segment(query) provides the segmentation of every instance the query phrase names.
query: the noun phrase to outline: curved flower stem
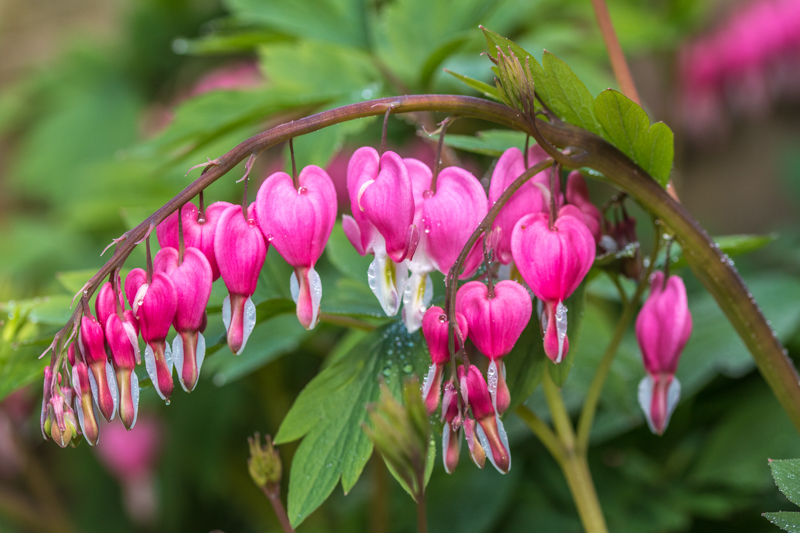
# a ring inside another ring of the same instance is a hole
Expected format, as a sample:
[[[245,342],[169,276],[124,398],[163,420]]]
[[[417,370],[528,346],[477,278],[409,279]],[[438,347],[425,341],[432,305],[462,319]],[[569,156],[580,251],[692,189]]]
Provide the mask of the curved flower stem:
[[[706,232],[676,200],[647,173],[616,148],[600,137],[568,124],[536,120],[537,131],[533,131],[528,121],[516,111],[504,105],[473,97],[448,95],[412,95],[361,102],[327,111],[277,126],[248,139],[218,159],[216,164],[148,218],[125,234],[126,238],[108,261],[86,284],[86,292],[90,297],[114,268],[121,266],[147,232],[248,156],[294,137],[350,120],[383,114],[391,106],[392,114],[422,111],[455,114],[494,122],[543,139],[560,148],[569,148],[570,155],[552,150],[548,144],[542,145],[558,161],[568,168],[589,167],[603,174],[618,187],[635,199],[647,210],[663,221],[676,236],[694,273],[715,299],[753,356],[762,375],[798,430],[800,430],[800,377],[733,265],[725,258]],[[69,333],[79,315],[78,307],[45,353],[59,344],[59,340]],[[64,356],[62,352],[57,355],[56,367]]]
[[[608,531],[588,464],[585,451],[577,449],[573,427],[559,389],[553,381],[548,372],[545,372],[543,387],[548,406],[564,453],[562,457],[554,456],[563,472],[570,490],[583,526],[586,533],[607,533]]]
[[[564,459],[564,451],[561,443],[550,427],[529,408],[526,405],[522,404],[515,408],[515,412],[542,443],[556,460],[560,464]]]

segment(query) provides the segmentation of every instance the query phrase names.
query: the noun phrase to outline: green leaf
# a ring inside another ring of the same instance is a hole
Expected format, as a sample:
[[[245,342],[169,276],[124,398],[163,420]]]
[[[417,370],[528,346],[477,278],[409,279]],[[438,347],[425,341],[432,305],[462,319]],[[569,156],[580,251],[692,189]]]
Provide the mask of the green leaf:
[[[771,513],[764,513],[763,516],[769,520],[773,524],[790,533],[800,533],[800,512],[775,512]]]
[[[257,324],[248,340],[246,349],[239,357],[232,354],[226,343],[206,364],[205,373],[212,374],[214,385],[222,386],[241,378],[259,369],[270,362],[285,354],[296,350],[300,343],[310,335],[309,331],[302,327],[295,316],[293,314],[276,316],[264,322]]]
[[[213,34],[196,39],[183,41],[179,45],[185,47],[184,53],[194,55],[210,55],[249,52],[261,45],[289,40],[289,37],[271,31],[257,30],[244,30],[228,34]]]
[[[769,463],[773,477],[780,491],[792,502],[796,505],[800,506],[800,459],[791,459],[789,460],[773,460]]]
[[[496,87],[489,84],[449,70],[444,68],[444,71],[478,92],[489,98],[490,98],[499,102],[502,101],[499,95]]]
[[[568,310],[567,314],[568,320],[567,336],[570,344],[568,352],[560,364],[555,364],[548,358],[546,362],[548,370],[556,385],[560,387],[565,383],[575,360],[575,356],[578,351],[578,345],[580,338],[580,334],[584,313],[586,280],[584,281],[564,303]]]
[[[486,130],[477,132],[475,136],[467,135],[449,134],[445,136],[445,144],[451,147],[478,154],[493,157],[499,157],[508,149],[512,147],[516,147],[523,151],[525,143],[525,134],[523,133],[511,130]],[[438,134],[431,137],[438,139]],[[536,142],[531,140],[532,145]]]
[[[760,249],[777,239],[777,235],[773,234],[766,235],[734,235],[713,237],[714,241],[721,253],[729,257],[733,257],[750,253]],[[672,259],[671,268],[681,268],[689,265],[682,252],[679,243],[675,242],[671,248],[670,258]],[[663,265],[665,258],[663,252],[659,257],[658,265]]]
[[[25,310],[18,306],[10,306],[3,310],[7,315],[0,329],[0,400],[20,387],[42,378],[44,367],[50,362],[49,357],[38,359],[52,339],[49,335],[45,338],[40,337],[39,327],[28,320],[30,310]]]
[[[543,343],[539,322],[533,317],[521,335],[511,352],[503,358],[506,368],[506,378],[511,398],[510,412],[516,406],[525,402],[543,379],[547,358],[544,352]]]
[[[674,155],[674,145],[673,132],[662,122],[651,125],[648,116],[641,107],[620,93],[611,89],[608,89],[599,94],[594,103],[595,114],[602,127],[602,135],[640,166],[663,186],[668,183]]]
[[[563,120],[594,133],[600,134],[601,129],[595,116],[595,110],[594,99],[586,87],[568,65],[549,52],[545,51],[543,57],[542,64],[543,70],[539,72],[532,60],[531,67],[534,78],[536,91],[551,110]]]
[[[381,318],[385,317],[383,310],[372,292],[366,284],[349,278],[340,278],[331,283],[326,283],[323,279],[323,294],[321,304],[321,310],[326,313],[339,315],[362,316]]]
[[[430,54],[423,65],[420,75],[419,83],[420,87],[429,88],[433,77],[437,68],[446,59],[461,48],[470,38],[470,33],[456,35],[443,43]]]
[[[235,18],[241,21],[263,25],[293,36],[339,44],[366,48],[368,44],[366,18],[368,12],[362,0],[270,0],[266,2],[262,0],[225,0],[228,8]]]
[[[277,445],[304,437],[293,459],[289,483],[288,516],[295,527],[328,498],[341,477],[344,492],[348,492],[355,484],[372,452],[372,445],[360,426],[367,418],[366,404],[377,400],[379,395],[379,376],[383,376],[395,397],[400,397],[403,377],[412,373],[422,376],[428,368],[429,357],[422,333],[408,334],[402,322],[394,322],[370,333],[346,355],[316,376],[300,394],[281,425],[275,440]]]

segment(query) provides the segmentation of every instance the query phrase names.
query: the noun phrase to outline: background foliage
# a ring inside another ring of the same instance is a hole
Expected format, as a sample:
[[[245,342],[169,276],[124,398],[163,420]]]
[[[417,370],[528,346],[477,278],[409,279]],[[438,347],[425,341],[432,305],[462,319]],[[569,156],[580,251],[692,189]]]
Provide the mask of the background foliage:
[[[614,85],[587,0],[464,0],[456,11],[445,0],[269,0],[121,2],[112,37],[72,37],[52,60],[14,76],[0,93],[1,172],[0,177],[0,346],[0,398],[40,378],[42,364],[35,359],[68,315],[70,298],[103,260],[97,254],[111,239],[133,226],[188,183],[185,169],[272,125],[319,110],[376,97],[423,92],[478,94],[442,69],[489,83],[492,78],[479,23],[515,40],[541,60],[544,47],[567,63],[586,85],[594,129],[617,119],[607,112]],[[307,531],[380,531],[414,530],[412,503],[371,454],[372,447],[358,425],[367,416],[360,406],[377,398],[376,371],[396,387],[400,377],[426,368],[421,338],[388,323],[366,285],[366,266],[337,227],[318,269],[324,284],[323,312],[354,316],[381,327],[370,334],[324,323],[310,334],[297,325],[288,291],[289,267],[271,250],[255,296],[259,323],[243,355],[235,359],[224,345],[219,309],[225,293],[220,281],[213,291],[207,336],[211,352],[195,393],[177,394],[168,408],[145,390],[142,409],[161,420],[164,436],[156,477],[158,511],[155,522],[143,526],[124,513],[120,490],[87,446],[63,451],[39,441],[37,423],[38,382],[27,388],[27,416],[13,431],[56,487],[70,523],[79,531],[154,529],[160,531],[247,531],[278,530],[271,511],[246,474],[246,436],[257,430],[275,435],[284,459],[290,514]],[[685,393],[664,438],[649,433],[636,401],[636,387],[643,372],[634,336],[626,337],[603,394],[593,435],[590,461],[610,530],[630,532],[693,531],[774,531],[759,513],[793,508],[775,489],[765,460],[800,456],[800,439],[757,374],[747,352],[713,302],[684,268],[696,328],[677,371]],[[512,414],[507,417],[515,466],[507,477],[473,468],[465,454],[454,476],[445,475],[438,459],[427,491],[431,531],[580,531],[580,525],[560,471],[543,448]],[[699,219],[717,234],[740,230],[712,207],[727,178],[697,171],[726,157],[725,149],[707,153],[687,144],[669,104],[676,83],[668,73],[680,42],[708,25],[719,4],[674,0],[643,2],[621,0],[609,2],[623,46],[632,58],[651,123],[662,120],[675,130],[676,159],[673,177]],[[778,239],[760,252],[735,260],[755,296],[793,357],[800,355],[800,239],[796,229],[766,206],[754,220],[752,231],[779,231]],[[585,286],[584,316],[573,367],[564,385],[568,406],[578,409],[621,308],[609,281],[599,275]],[[380,124],[366,119],[333,127],[296,140],[298,165],[322,164],[342,183],[348,149],[379,142]],[[484,178],[502,149],[525,141],[521,136],[472,121],[458,121],[446,140],[462,163]],[[444,117],[419,116],[390,121],[390,144],[402,154],[432,160],[431,148],[416,132]],[[534,343],[521,343],[508,365],[534,361],[513,389],[521,402],[541,377],[545,364]],[[0,471],[0,528],[20,531],[1,500],[16,491],[31,498],[18,474]],[[787,191],[798,191],[800,164],[789,151],[773,153],[772,178],[782,175]],[[253,174],[260,179],[286,164],[280,147],[260,156]],[[206,199],[237,201],[236,172],[210,187]],[[219,68],[242,68],[234,87],[220,82]],[[650,239],[649,217],[633,208],[644,240]],[[603,183],[591,183],[599,204],[612,193]],[[526,401],[544,417],[541,390]],[[138,249],[127,266],[141,266],[145,255]],[[648,117],[637,117],[631,128],[648,128]],[[345,459],[337,452],[345,447],[359,451]],[[649,147],[629,146],[633,159]],[[436,295],[443,295],[442,276],[436,278]],[[743,131],[727,150],[747,139]],[[783,121],[797,117],[790,105]]]

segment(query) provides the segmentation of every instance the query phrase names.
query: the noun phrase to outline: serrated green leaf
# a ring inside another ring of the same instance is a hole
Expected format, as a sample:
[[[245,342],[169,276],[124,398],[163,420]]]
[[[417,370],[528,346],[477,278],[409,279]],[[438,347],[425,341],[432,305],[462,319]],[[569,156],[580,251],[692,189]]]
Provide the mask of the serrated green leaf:
[[[555,114],[565,121],[597,134],[602,131],[595,115],[594,99],[586,87],[569,67],[568,65],[549,52],[545,51],[543,56],[541,73],[531,60],[531,69],[535,83],[535,88],[542,99]]]
[[[787,460],[772,460],[769,464],[774,479],[781,492],[793,503],[800,506],[800,459],[791,459]]]
[[[601,134],[665,187],[668,181],[674,155],[674,141],[672,131],[663,123],[651,124],[644,110],[634,102],[617,91],[607,89],[599,94],[594,103],[595,114],[602,127]]]
[[[568,321],[567,328],[567,336],[570,344],[568,352],[560,364],[555,364],[548,357],[546,364],[549,372],[555,383],[558,387],[562,387],[565,382],[574,363],[576,353],[577,353],[584,313],[586,281],[583,281],[575,291],[564,303],[567,308],[567,317]]]
[[[763,516],[773,524],[790,533],[800,533],[800,512],[774,512],[772,513],[764,513]]]
[[[309,331],[302,327],[294,315],[283,314],[257,324],[248,340],[246,348],[241,355],[236,357],[225,344],[203,367],[204,373],[212,375],[214,384],[218,386],[222,386],[241,378],[259,369],[279,357],[295,350],[303,340],[309,336]]]
[[[445,136],[445,144],[454,148],[491,157],[499,157],[508,149],[512,147],[516,147],[523,151],[525,143],[525,134],[512,130],[486,130],[478,132],[475,136],[465,135],[449,134]],[[438,140],[438,134],[431,137]],[[531,144],[535,144],[535,141],[531,140]]]
[[[408,334],[402,322],[394,322],[370,333],[345,356],[315,377],[300,394],[281,425],[275,439],[276,445],[304,437],[293,459],[289,483],[288,516],[295,527],[326,500],[341,477],[343,489],[348,492],[356,482],[372,452],[372,445],[360,426],[367,418],[366,404],[377,400],[379,396],[379,376],[383,376],[392,393],[400,397],[403,377],[413,373],[421,377],[428,368],[429,356],[421,333]]]
[[[500,102],[502,99],[496,87],[461,74],[456,73],[445,68],[444,71],[475,90],[487,97]]]
[[[267,2],[260,0],[226,0],[227,7],[237,20],[266,26],[293,36],[365,48],[368,43],[366,32],[366,17],[368,12],[364,7],[362,0],[271,0]]]

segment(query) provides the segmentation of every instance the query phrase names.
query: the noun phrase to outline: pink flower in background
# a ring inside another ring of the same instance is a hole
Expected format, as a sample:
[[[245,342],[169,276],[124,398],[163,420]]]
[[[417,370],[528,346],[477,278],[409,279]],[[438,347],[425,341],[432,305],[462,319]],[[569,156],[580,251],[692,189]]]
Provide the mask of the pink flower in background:
[[[119,424],[106,424],[103,428],[103,439],[94,449],[100,462],[121,485],[126,512],[131,519],[140,524],[150,524],[154,522],[158,511],[158,501],[155,482],[155,469],[161,450],[163,429],[158,420],[150,416],[142,416],[134,429],[127,431]]]

